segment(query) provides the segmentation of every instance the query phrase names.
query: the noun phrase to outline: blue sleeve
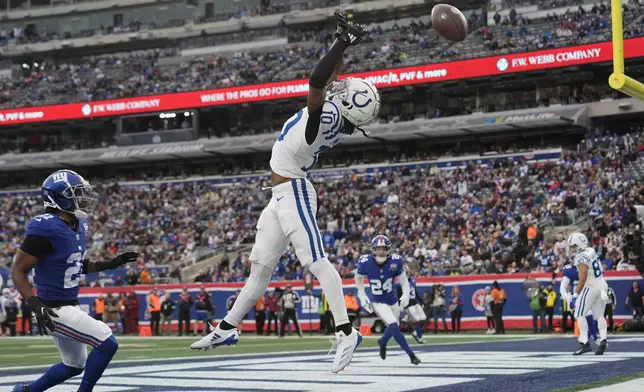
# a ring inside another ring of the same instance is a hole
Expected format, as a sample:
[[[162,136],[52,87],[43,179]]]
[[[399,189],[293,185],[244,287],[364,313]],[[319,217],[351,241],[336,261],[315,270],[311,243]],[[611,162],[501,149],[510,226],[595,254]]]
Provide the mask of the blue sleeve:
[[[48,214],[44,214],[36,217],[31,220],[27,226],[26,232],[25,236],[40,236],[48,238],[51,238],[54,231],[50,222],[51,218],[47,218]]]

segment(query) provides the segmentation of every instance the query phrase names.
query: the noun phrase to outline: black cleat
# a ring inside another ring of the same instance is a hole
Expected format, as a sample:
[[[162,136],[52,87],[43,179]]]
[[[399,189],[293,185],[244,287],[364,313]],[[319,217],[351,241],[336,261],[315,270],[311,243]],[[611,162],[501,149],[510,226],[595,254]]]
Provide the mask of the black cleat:
[[[605,339],[600,342],[598,347],[596,351],[595,350],[595,355],[603,355],[607,347],[607,339],[606,341]]]
[[[584,344],[580,344],[580,349],[573,353],[574,356],[578,356],[592,351],[591,344],[588,342]]]
[[[384,360],[386,359],[386,345],[381,344],[381,342],[382,341],[378,340],[378,344],[380,349],[379,353],[381,358]]]
[[[413,353],[409,355],[412,364],[417,365],[421,363],[420,359]]]

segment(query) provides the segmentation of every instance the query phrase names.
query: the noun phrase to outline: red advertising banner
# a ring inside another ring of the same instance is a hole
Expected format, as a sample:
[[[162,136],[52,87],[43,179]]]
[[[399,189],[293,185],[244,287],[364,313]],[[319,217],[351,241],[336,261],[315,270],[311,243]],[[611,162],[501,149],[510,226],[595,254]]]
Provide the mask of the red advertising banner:
[[[197,91],[68,104],[0,110],[0,125],[54,121],[105,116],[114,116],[234,104],[306,96],[308,89],[308,80],[293,80],[281,82]],[[612,61],[612,45],[610,41],[592,44],[507,55],[383,70],[347,75],[371,80],[379,88],[383,88],[489,76]],[[644,38],[625,39],[625,58],[644,57]]]

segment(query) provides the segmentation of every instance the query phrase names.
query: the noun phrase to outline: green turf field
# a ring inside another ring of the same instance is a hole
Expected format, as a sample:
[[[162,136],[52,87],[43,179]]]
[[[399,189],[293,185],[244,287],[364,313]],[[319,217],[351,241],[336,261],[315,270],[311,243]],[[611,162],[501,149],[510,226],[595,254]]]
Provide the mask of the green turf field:
[[[221,347],[206,353],[190,350],[188,346],[199,338],[192,337],[140,337],[118,336],[119,348],[114,360],[151,359],[163,359],[177,357],[247,354],[254,354],[299,351],[324,350],[330,349],[331,344],[328,338],[321,336],[315,336],[301,338],[290,336],[284,338],[270,337],[260,337],[244,333],[237,347]],[[46,337],[17,337],[13,338],[0,338],[0,368],[13,366],[46,365],[55,363],[59,356],[56,348],[52,340]],[[462,343],[492,340],[497,341],[519,339],[510,335],[494,338],[484,335],[448,335],[442,336],[426,336],[428,344]],[[362,347],[377,347],[376,337],[366,337]]]

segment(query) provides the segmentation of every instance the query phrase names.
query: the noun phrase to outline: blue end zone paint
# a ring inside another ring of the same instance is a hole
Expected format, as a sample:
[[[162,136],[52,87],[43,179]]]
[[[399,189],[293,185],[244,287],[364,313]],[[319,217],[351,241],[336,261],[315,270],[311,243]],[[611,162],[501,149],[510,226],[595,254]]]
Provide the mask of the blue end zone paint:
[[[545,369],[532,373],[516,375],[477,375],[477,369],[472,369],[472,376],[483,379],[478,381],[416,390],[414,392],[498,392],[501,384],[504,391],[521,392],[544,392],[630,374],[644,370],[644,358],[632,358],[625,360],[581,365],[557,369]],[[576,339],[572,338],[563,338],[494,342],[453,344],[433,346],[429,344],[413,346],[416,352],[426,356],[434,353],[439,359],[442,352],[504,352],[569,353],[572,361],[572,353],[577,347]],[[205,355],[189,359],[149,362],[136,362],[112,364],[107,369],[130,368],[126,377],[134,376],[140,372],[145,372],[145,365],[200,363],[214,360],[221,361],[221,366],[226,366],[226,362],[242,359],[256,359],[300,356],[305,354],[287,354],[236,356],[226,357]],[[644,353],[644,341],[633,341],[626,335],[609,339],[608,353]],[[196,388],[205,391],[251,391],[252,389],[234,388],[234,379],[218,379],[215,367],[211,368],[199,368],[199,370],[212,370],[212,386]],[[37,369],[15,370],[0,370],[0,376],[6,376],[38,373]],[[169,391],[168,387],[158,386],[136,388],[140,392]],[[525,359],[525,368],[530,368],[530,357],[536,361],[546,359],[548,354],[536,354]],[[380,376],[397,376],[395,369],[387,370],[380,368],[373,371]],[[334,381],[329,368],[329,379],[319,383],[333,389],[333,384],[341,381]],[[410,364],[410,369],[417,369],[414,377],[433,377],[423,375],[422,365],[417,368]],[[224,370],[229,374],[238,371],[244,371],[243,367]],[[171,387],[173,391],[181,392],[196,389]],[[360,349],[358,352],[372,352],[377,356],[377,349]],[[595,357],[593,352],[580,357],[582,361],[586,356]],[[351,375],[351,367],[341,374]],[[0,390],[4,390],[9,385],[1,384]],[[107,382],[103,383],[99,381],[99,385],[111,385]],[[400,353],[400,350],[392,350],[393,353]],[[272,370],[254,370],[259,372]],[[464,363],[461,370],[467,367]],[[323,353],[317,350],[315,354]],[[309,362],[305,359],[299,362]],[[332,359],[330,355],[329,366]]]

